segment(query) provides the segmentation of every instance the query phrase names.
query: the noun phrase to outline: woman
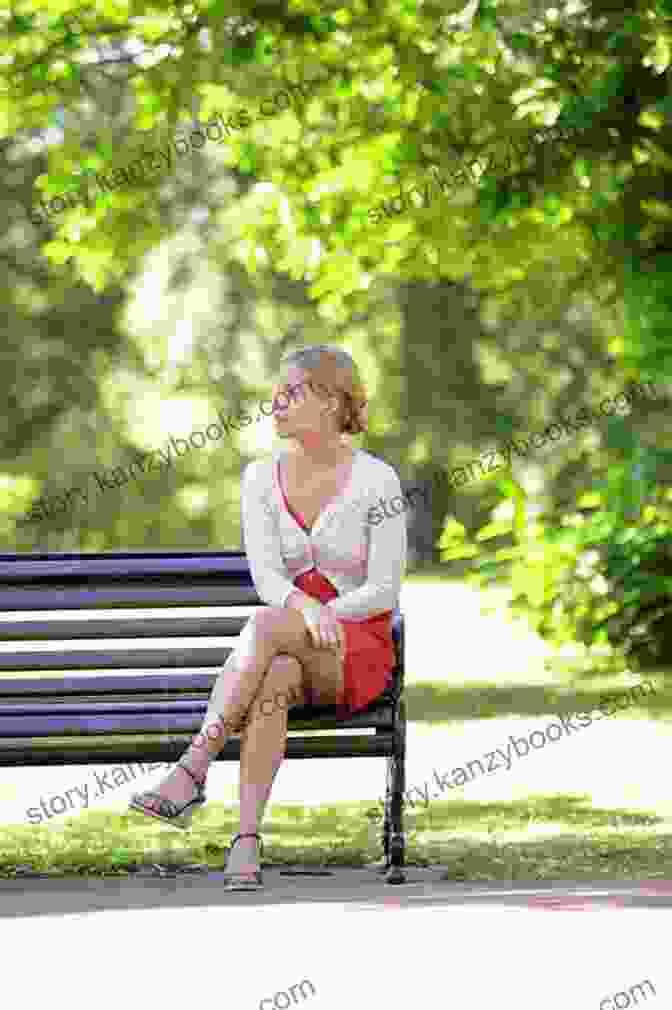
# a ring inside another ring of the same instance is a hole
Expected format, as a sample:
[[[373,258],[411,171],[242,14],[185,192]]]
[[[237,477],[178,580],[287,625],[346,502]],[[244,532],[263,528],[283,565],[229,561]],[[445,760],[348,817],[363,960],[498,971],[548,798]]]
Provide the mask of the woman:
[[[240,833],[233,838],[226,870],[227,890],[257,889],[263,885],[257,850],[258,832],[274,779],[284,758],[287,733],[287,709],[272,700],[283,695],[295,705],[336,705],[341,716],[365,707],[389,686],[395,658],[391,629],[392,610],[397,606],[406,558],[406,519],[395,510],[373,522],[374,503],[401,498],[400,481],[391,465],[351,445],[347,437],[366,430],[366,397],[357,368],[349,354],[329,345],[312,345],[287,355],[273,393],[275,431],[289,443],[289,450],[249,464],[243,475],[242,508],[245,547],[255,588],[267,607],[259,608],[246,624],[213,689],[201,731],[157,791],[133,795],[130,807],[181,827],[187,827],[193,811],[205,802],[204,786],[208,768],[231,732],[241,732],[240,781]]]

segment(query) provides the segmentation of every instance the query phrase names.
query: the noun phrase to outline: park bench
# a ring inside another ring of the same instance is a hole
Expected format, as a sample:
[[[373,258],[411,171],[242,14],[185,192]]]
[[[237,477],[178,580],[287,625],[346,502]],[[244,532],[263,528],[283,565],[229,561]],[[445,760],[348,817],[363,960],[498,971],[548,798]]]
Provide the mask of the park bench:
[[[0,687],[0,767],[105,764],[142,760],[175,762],[200,726],[217,673],[206,669],[222,667],[249,615],[263,603],[256,594],[244,552],[139,552],[133,553],[0,555]],[[405,787],[404,629],[402,613],[395,611],[393,627],[397,663],[391,687],[363,711],[341,720],[333,707],[304,707],[289,710],[287,758],[387,757],[385,809],[382,831],[385,880],[391,884],[404,883],[403,791]],[[240,741],[238,736],[228,739],[217,760],[239,759]],[[224,608],[225,614],[184,614],[184,608]],[[142,639],[175,639],[175,645],[144,646]],[[221,647],[199,646],[202,637],[223,639]],[[124,609],[123,616],[98,617],[95,611]],[[132,639],[114,647],[109,640]]]

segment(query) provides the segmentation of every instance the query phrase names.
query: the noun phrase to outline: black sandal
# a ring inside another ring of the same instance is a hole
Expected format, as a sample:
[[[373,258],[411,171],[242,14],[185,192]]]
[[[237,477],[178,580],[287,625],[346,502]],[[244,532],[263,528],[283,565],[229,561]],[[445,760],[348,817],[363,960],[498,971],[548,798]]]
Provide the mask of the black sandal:
[[[196,795],[180,808],[172,801],[155,792],[147,790],[141,793],[134,793],[131,798],[129,808],[160,820],[183,830],[188,830],[191,826],[191,822],[194,811],[206,803],[206,795],[204,789],[205,781],[197,778],[189,767],[179,761],[177,766],[190,775],[196,786]],[[157,811],[143,804],[143,796],[159,800],[159,810]]]
[[[225,884],[224,889],[227,891],[255,891],[263,888],[263,877],[261,869],[248,873],[225,873],[224,878]],[[260,857],[263,857],[263,840],[259,834],[255,833],[240,833],[235,835],[231,842],[229,853],[237,841],[242,838],[250,837],[254,837],[258,839],[261,848]]]

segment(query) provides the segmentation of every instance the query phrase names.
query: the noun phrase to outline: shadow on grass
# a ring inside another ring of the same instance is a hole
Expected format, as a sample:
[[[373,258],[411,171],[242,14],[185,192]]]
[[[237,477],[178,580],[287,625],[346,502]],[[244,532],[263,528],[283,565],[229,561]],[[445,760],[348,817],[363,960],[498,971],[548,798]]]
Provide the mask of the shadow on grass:
[[[513,802],[471,802],[460,799],[433,803],[427,808],[406,813],[405,820],[408,833],[413,840],[409,862],[415,857],[423,863],[449,865],[441,879],[459,881],[532,880],[536,881],[597,879],[602,878],[630,880],[636,877],[667,877],[672,867],[672,845],[669,834],[670,822],[655,814],[618,808],[594,808],[586,796],[542,796],[529,797]]]
[[[633,694],[631,685],[623,681],[617,682],[613,678],[605,679],[600,690],[574,685],[541,685],[537,684],[501,685],[488,682],[453,685],[442,682],[419,682],[406,685],[405,692],[407,720],[430,723],[515,716],[549,716],[597,710],[599,703],[607,701],[615,711],[609,718],[616,718],[619,713],[629,718],[672,719],[672,679],[649,674],[638,677],[638,683],[647,682],[643,689]]]
[[[419,866],[444,865],[447,871],[443,879],[459,881],[543,880],[654,877],[672,876],[672,848],[669,837],[670,823],[657,815],[619,808],[593,808],[586,796],[531,796],[514,802],[472,802],[459,798],[432,802],[429,807],[406,807],[407,864]],[[238,831],[237,808],[214,803],[195,816],[193,830],[185,834],[143,820],[141,815],[90,811],[57,826],[22,826],[3,829],[0,835],[0,875],[6,878],[28,870],[55,876],[70,874],[129,876],[155,863],[181,870],[194,865],[211,871],[224,869],[229,839]],[[382,858],[380,809],[368,801],[311,808],[278,804],[269,810],[263,829],[265,846],[264,865],[316,867],[362,867]]]

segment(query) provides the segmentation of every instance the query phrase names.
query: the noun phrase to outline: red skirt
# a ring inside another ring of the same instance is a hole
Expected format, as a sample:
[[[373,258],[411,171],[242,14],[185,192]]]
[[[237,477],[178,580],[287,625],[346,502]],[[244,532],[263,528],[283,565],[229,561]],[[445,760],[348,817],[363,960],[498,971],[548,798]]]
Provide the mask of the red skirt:
[[[396,656],[392,634],[392,610],[363,620],[352,620],[337,618],[344,628],[345,646],[343,692],[340,696],[337,705],[343,716],[366,707],[392,683],[392,672],[396,664]],[[308,572],[303,573],[294,580],[294,586],[324,604],[340,595],[330,581],[315,568]]]

